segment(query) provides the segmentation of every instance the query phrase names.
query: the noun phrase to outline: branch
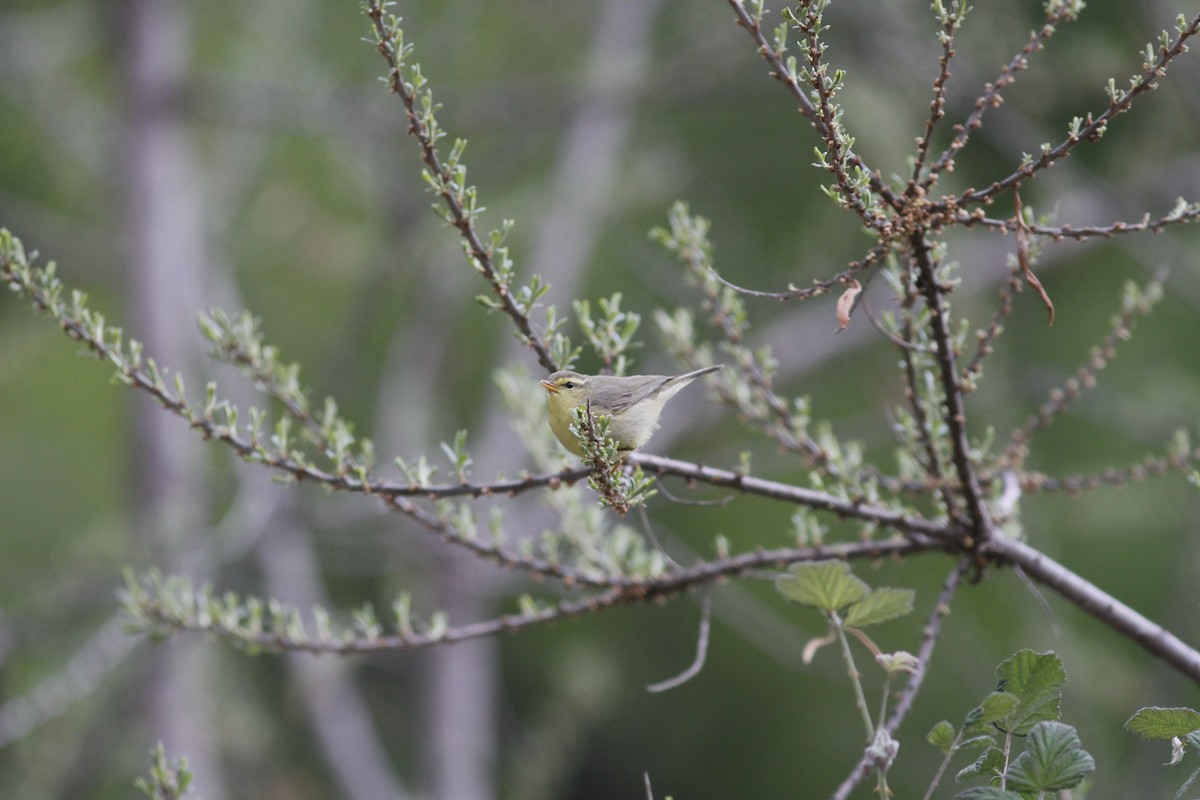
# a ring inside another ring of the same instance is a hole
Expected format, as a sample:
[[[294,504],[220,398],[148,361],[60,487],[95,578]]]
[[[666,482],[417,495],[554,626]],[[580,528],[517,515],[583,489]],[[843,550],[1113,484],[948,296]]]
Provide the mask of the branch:
[[[1031,224],[1026,226],[1029,233],[1050,238],[1057,242],[1066,239],[1081,241],[1093,238],[1109,239],[1122,234],[1150,232],[1159,235],[1167,226],[1193,223],[1200,220],[1200,203],[1189,203],[1182,198],[1178,198],[1174,209],[1167,214],[1152,219],[1148,213],[1138,222],[1115,221],[1106,225],[1084,226],[1073,226],[1069,224],[1058,226]],[[960,210],[954,219],[968,228],[980,226],[1004,232],[1015,231],[1017,226],[1015,219],[1005,220],[986,217],[979,213],[969,213]]]
[[[376,47],[388,66],[387,82],[391,91],[402,100],[409,123],[409,133],[419,141],[423,161],[428,168],[427,177],[445,207],[447,220],[459,231],[466,252],[473,265],[489,282],[497,298],[496,305],[511,318],[522,340],[536,352],[540,364],[550,373],[559,369],[548,342],[534,333],[528,313],[536,294],[529,302],[521,302],[510,292],[511,276],[507,263],[498,268],[492,259],[500,240],[494,234],[492,246],[485,247],[474,227],[476,210],[474,188],[464,186],[465,168],[457,164],[464,142],[457,143],[448,162],[443,162],[437,150],[437,139],[444,135],[433,120],[434,105],[417,64],[410,68],[414,78],[410,83],[404,76],[405,60],[411,51],[411,44],[405,43],[396,17],[384,13],[387,0],[367,0],[365,11],[372,23]]]
[[[931,434],[929,425],[921,399],[917,370],[914,354],[908,347],[901,347],[904,372],[904,392],[913,416],[918,437],[925,452],[925,471],[932,484],[936,486],[947,515],[953,517],[956,512],[953,500],[952,488],[947,484],[939,453]],[[911,304],[906,302],[906,313],[904,319],[903,338],[910,341],[913,337],[913,319],[911,311]]]
[[[770,67],[769,75],[783,85],[795,99],[803,116],[808,119],[822,139],[828,142],[832,133],[817,108],[809,98],[793,70],[788,67],[783,58],[787,42],[781,42],[778,49],[768,42],[763,32],[761,15],[752,15],[747,12],[743,0],[727,0],[735,14],[738,24],[747,30],[756,43],[758,52]],[[878,173],[870,170],[856,153],[846,147],[843,157],[846,164],[860,169],[867,177],[871,191],[883,199],[898,211],[903,204],[891,188],[883,182]],[[866,215],[864,223],[876,230],[883,231],[889,223]]]
[[[252,651],[297,652],[345,655],[400,650],[415,650],[506,633],[511,633],[588,613],[599,612],[615,606],[658,602],[679,596],[693,588],[707,586],[765,568],[781,569],[792,562],[837,559],[871,559],[948,550],[948,544],[922,536],[910,540],[898,539],[752,552],[704,563],[653,578],[625,580],[601,592],[479,622],[453,626],[437,622],[420,631],[410,628],[394,634],[382,634],[372,612],[351,631],[335,632],[326,625],[313,636],[307,632],[297,610],[278,603],[226,594],[214,599],[206,588],[195,593],[184,579],[163,579],[155,573],[139,578],[129,578],[121,601],[139,627],[150,633],[172,630],[210,634]]]
[[[983,114],[990,108],[998,107],[1003,102],[1000,92],[1014,82],[1016,74],[1028,67],[1028,58],[1041,50],[1056,30],[1056,23],[1075,19],[1079,11],[1072,2],[1061,2],[1048,10],[1046,23],[1039,29],[1031,32],[1028,43],[1000,71],[1000,75],[995,82],[986,84],[980,96],[976,99],[974,109],[964,123],[955,126],[956,134],[951,143],[931,167],[927,176],[922,182],[922,188],[928,190],[937,179],[940,173],[948,168],[952,169],[954,157],[967,143],[972,132],[981,127]]]
[[[909,536],[918,536],[948,542],[965,533],[958,527],[928,520],[889,508],[879,507],[792,485],[766,480],[736,472],[709,467],[660,456],[634,452],[628,457],[629,461],[658,474],[670,474],[718,486],[733,488],[747,493],[785,501],[832,513],[841,518],[856,519],[874,523]]]
[[[1020,265],[1014,264],[1006,281],[1000,288],[998,302],[986,329],[977,333],[976,353],[963,371],[960,384],[967,394],[973,389],[982,370],[982,361],[994,352],[992,345],[1002,331],[1004,321],[1013,311],[1013,296],[1022,289]]]
[[[1004,537],[993,537],[984,547],[984,554],[993,562],[1009,564],[1022,569],[1028,577],[1052,589],[1084,611],[1090,614],[1118,633],[1136,642],[1149,652],[1159,657],[1187,677],[1200,685],[1200,653],[1157,624],[1146,618],[1096,586],[1029,545]]]
[[[825,280],[814,280],[812,285],[802,288],[790,283],[785,291],[775,292],[751,289],[733,283],[721,275],[710,264],[708,268],[714,278],[723,285],[737,293],[752,297],[785,301],[794,299],[805,300],[825,294],[836,286],[850,284],[854,279],[855,274],[876,264],[891,250],[891,242],[886,240],[871,249],[863,259],[849,263],[846,269]]]
[[[1001,463],[1017,467],[1024,461],[1030,439],[1036,431],[1047,427],[1087,390],[1095,386],[1097,373],[1105,369],[1115,357],[1117,344],[1131,338],[1133,329],[1138,317],[1148,315],[1162,296],[1162,276],[1157,276],[1140,291],[1132,282],[1126,284],[1119,312],[1112,319],[1109,332],[1100,343],[1091,349],[1088,359],[1063,386],[1051,390],[1049,399],[1041,405],[1036,413],[1030,416],[1022,427],[1014,431],[1007,447],[1001,457]]]
[[[912,235],[913,258],[920,273],[919,283],[930,312],[930,324],[937,347],[939,370],[944,395],[945,419],[953,450],[953,458],[967,512],[972,525],[972,534],[984,540],[991,536],[991,524],[970,454],[970,446],[966,431],[966,415],[946,306],[943,302],[943,290],[939,284],[928,243],[922,233]]]
[[[1099,489],[1105,486],[1120,486],[1162,476],[1170,472],[1189,473],[1200,460],[1200,447],[1190,451],[1174,452],[1164,456],[1147,456],[1140,462],[1121,468],[1108,468],[1098,473],[1053,478],[1037,472],[1021,472],[1018,476],[1020,488],[1023,492],[1060,492],[1074,495]]]
[[[952,8],[948,11],[940,3],[934,3],[933,6],[943,26],[939,36],[943,51],[939,59],[939,72],[933,83],[933,98],[930,103],[930,113],[926,120],[924,133],[917,141],[917,152],[913,162],[912,176],[906,193],[914,197],[931,183],[936,176],[931,175],[929,183],[919,188],[918,183],[928,155],[933,133],[937,124],[945,115],[945,97],[946,85],[950,77],[949,65],[956,53],[953,46],[955,35],[969,9],[962,0],[951,0]]]
[[[908,714],[923,683],[943,621],[950,612],[950,604],[963,577],[971,564],[971,558],[962,558],[946,580],[925,625],[921,646],[917,654],[918,667],[906,685],[884,727],[893,736]],[[865,751],[859,761],[831,796],[829,800],[845,800],[857,785],[871,774],[875,767],[874,759]]]
[[[1200,15],[1178,27],[1174,40],[1169,40],[1164,31],[1164,43],[1158,48],[1156,56],[1145,63],[1142,72],[1132,80],[1130,88],[1118,94],[1112,81],[1109,86],[1111,97],[1109,107],[1096,118],[1089,113],[1086,120],[1076,120],[1081,124],[1073,125],[1068,137],[1056,147],[1043,146],[1038,158],[1031,158],[1013,173],[981,190],[968,190],[953,200],[959,206],[988,202],[1005,190],[1019,186],[1023,181],[1068,156],[1079,143],[1085,140],[1096,141],[1103,136],[1109,123],[1118,116],[1128,111],[1137,97],[1156,88],[1158,79],[1164,75],[1170,62],[1188,49],[1186,41],[1200,31]],[[946,210],[947,202],[936,204],[939,210]]]

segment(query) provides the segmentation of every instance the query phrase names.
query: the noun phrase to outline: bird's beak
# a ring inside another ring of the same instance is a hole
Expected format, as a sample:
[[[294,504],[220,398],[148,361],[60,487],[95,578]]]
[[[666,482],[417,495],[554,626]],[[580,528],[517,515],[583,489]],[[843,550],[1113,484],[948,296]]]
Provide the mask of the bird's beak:
[[[561,391],[561,388],[557,385],[546,380],[541,380],[540,382],[543,388],[547,391],[552,394],[556,394]]]

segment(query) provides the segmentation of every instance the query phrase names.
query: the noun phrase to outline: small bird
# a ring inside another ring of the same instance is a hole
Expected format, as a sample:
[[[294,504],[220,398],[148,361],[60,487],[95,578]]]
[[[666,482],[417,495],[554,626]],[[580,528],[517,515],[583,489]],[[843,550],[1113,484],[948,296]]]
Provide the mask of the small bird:
[[[570,430],[573,409],[589,404],[593,415],[604,415],[610,418],[608,436],[615,441],[620,451],[629,452],[643,446],[658,427],[660,415],[667,400],[695,379],[724,367],[718,364],[675,376],[650,375],[630,376],[584,375],[571,371],[557,371],[540,383],[547,392],[547,404],[551,429],[565,448],[575,455],[584,456],[579,440]]]

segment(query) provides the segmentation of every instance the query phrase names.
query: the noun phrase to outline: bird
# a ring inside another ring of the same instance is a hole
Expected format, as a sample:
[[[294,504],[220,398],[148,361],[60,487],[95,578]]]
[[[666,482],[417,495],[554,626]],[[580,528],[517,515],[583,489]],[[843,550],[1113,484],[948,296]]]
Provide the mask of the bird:
[[[550,426],[560,443],[570,452],[581,457],[585,455],[578,438],[570,429],[573,409],[589,405],[592,414],[609,416],[608,437],[614,440],[619,451],[626,453],[643,447],[657,429],[665,403],[679,391],[697,378],[720,369],[724,366],[717,364],[675,376],[653,375],[620,376],[600,375],[585,375],[569,370],[557,371],[539,382],[546,391]]]

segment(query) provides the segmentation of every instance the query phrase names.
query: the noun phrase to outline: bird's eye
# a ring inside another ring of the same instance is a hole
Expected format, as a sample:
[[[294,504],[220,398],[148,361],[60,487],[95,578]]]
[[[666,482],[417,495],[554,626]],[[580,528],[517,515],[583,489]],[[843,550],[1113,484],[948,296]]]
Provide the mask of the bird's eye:
[[[576,384],[572,381],[567,381],[563,384],[564,388],[571,389],[575,388]]]

